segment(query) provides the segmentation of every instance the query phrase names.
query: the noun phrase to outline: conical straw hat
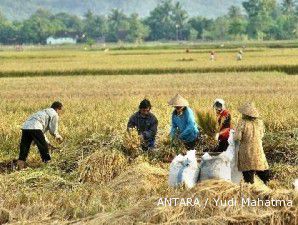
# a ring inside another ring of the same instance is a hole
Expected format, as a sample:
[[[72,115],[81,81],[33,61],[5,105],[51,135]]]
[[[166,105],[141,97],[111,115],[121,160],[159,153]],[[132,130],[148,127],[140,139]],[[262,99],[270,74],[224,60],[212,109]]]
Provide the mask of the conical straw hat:
[[[239,108],[239,112],[245,115],[256,118],[260,117],[260,115],[258,111],[253,102],[250,102],[246,103]]]
[[[185,106],[183,107],[189,106],[189,105],[188,101],[181,96],[181,95],[178,94],[167,103],[171,106]]]

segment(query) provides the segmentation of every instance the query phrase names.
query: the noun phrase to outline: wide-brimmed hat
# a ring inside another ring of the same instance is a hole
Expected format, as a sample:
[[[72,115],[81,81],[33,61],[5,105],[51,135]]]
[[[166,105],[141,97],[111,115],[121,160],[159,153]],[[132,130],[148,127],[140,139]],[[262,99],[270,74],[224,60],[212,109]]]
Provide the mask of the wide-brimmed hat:
[[[248,116],[256,118],[260,117],[260,115],[254,103],[252,102],[247,102],[238,109],[240,113],[241,113]]]
[[[190,105],[189,104],[188,101],[181,96],[182,95],[177,94],[176,96],[171,99],[168,103],[170,106],[181,106],[185,107]]]

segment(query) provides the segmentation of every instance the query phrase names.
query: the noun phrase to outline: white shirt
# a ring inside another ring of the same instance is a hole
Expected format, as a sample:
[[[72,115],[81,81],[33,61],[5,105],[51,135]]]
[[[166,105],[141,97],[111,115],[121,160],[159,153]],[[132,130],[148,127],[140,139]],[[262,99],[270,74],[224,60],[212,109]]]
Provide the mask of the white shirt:
[[[48,108],[43,110],[39,111],[32,115],[27,119],[23,125],[22,129],[25,130],[42,130],[43,133],[46,133],[48,130],[51,135],[52,135],[57,138],[57,137],[61,137],[59,133],[58,132],[58,123],[59,117],[57,112],[52,108]],[[47,138],[46,139],[48,142]]]

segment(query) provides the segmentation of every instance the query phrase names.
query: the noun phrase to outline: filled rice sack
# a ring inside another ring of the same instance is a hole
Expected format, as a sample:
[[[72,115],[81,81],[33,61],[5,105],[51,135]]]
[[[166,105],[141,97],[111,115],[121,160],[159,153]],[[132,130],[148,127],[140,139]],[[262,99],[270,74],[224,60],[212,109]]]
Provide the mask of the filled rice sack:
[[[180,154],[174,158],[170,165],[169,181],[169,185],[172,187],[176,187],[181,184],[185,184],[186,188],[191,188],[195,186],[198,180],[199,170],[197,161],[196,156],[196,151],[194,150],[189,150],[185,156],[184,156]]]

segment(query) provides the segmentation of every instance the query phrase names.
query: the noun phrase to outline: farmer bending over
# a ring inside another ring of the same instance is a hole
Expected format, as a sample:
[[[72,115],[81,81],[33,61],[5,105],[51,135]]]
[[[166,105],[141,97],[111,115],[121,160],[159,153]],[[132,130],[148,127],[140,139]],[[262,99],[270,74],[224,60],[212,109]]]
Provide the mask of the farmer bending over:
[[[62,103],[58,102],[54,102],[51,107],[37,112],[29,117],[23,125],[22,130],[22,135],[21,139],[20,148],[19,158],[17,162],[18,169],[22,169],[26,167],[26,160],[29,153],[30,147],[33,141],[37,146],[43,162],[47,163],[51,158],[49,152],[49,141],[45,135],[48,130],[55,138],[57,142],[62,143],[63,139],[58,132],[58,123],[59,115],[61,112],[63,107]]]
[[[139,111],[133,114],[130,118],[127,125],[128,133],[130,128],[136,128],[140,137],[142,143],[141,148],[145,151],[152,149],[155,147],[155,138],[157,133],[158,121],[156,117],[150,112],[152,107],[150,101],[146,99],[142,100],[139,106]]]
[[[230,130],[231,126],[231,116],[228,110],[226,109],[224,100],[222,99],[216,99],[213,106],[216,112],[218,125],[219,125],[219,134],[218,132],[215,136],[215,140],[218,141],[218,144],[215,151],[220,152],[226,151],[229,145],[228,141],[229,137]]]
[[[239,150],[238,155],[238,167],[239,171],[242,171],[245,182],[254,183],[254,177],[255,173],[266,185],[269,180],[269,168],[263,148],[262,143],[262,139],[264,135],[264,126],[263,121],[258,117],[260,117],[259,113],[253,103],[248,103],[244,105],[238,110],[242,113],[242,118],[239,122],[236,129],[235,140],[240,142]]]
[[[188,107],[189,105],[188,101],[178,94],[174,97],[174,98],[169,101],[169,105],[174,107],[174,110],[172,114],[172,123],[170,136],[173,141],[175,137],[176,138],[180,139],[184,144],[187,150],[193,150],[197,144],[199,139],[199,132],[197,124],[196,124],[193,111]]]

